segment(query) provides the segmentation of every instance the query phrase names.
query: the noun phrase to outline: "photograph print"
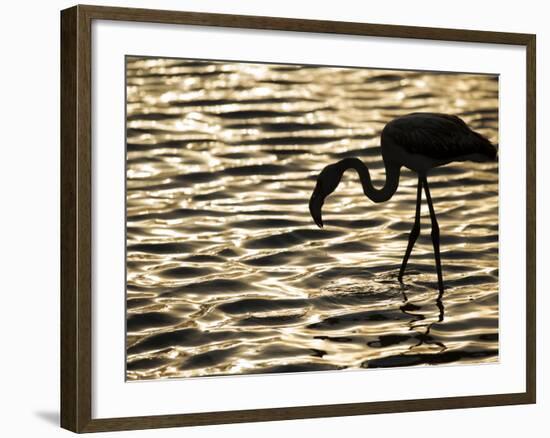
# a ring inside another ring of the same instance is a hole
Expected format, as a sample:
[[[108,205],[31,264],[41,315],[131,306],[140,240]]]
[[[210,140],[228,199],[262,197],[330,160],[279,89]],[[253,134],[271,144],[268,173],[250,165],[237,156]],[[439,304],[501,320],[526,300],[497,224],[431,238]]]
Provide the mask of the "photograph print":
[[[485,364],[499,361],[498,154],[498,75],[457,72],[390,70],[359,67],[275,64],[250,62],[126,56],[126,377],[127,381],[268,373],[320,372],[401,367]]]

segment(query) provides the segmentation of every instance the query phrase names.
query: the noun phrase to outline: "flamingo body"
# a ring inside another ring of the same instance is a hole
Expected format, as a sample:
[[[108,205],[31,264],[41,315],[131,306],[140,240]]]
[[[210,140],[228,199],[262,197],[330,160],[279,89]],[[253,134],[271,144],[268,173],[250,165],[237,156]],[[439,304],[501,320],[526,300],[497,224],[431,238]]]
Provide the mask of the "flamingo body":
[[[381,144],[384,160],[388,159],[398,163],[420,174],[426,173],[432,168],[447,164],[454,161],[487,161],[496,159],[497,149],[485,137],[469,128],[463,120],[453,115],[434,113],[413,113],[391,120],[384,128],[381,135]]]

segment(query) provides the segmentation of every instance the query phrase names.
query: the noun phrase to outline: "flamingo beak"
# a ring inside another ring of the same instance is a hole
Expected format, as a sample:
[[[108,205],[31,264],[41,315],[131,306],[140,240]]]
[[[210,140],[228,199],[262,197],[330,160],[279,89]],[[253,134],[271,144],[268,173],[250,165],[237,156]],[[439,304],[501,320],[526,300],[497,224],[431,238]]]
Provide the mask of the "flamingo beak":
[[[309,203],[309,207],[310,213],[314,221],[319,228],[323,228],[322,211],[321,213],[322,206],[324,202],[324,197],[320,188],[319,185],[317,185],[310,199]]]

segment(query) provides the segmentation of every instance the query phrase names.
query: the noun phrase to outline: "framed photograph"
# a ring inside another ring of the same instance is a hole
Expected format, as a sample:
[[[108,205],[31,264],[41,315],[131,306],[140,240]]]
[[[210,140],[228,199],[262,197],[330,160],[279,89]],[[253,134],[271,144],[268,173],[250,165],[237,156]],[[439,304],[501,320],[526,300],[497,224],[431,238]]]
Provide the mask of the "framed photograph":
[[[87,6],[76,6],[61,12],[61,426],[76,433],[535,403],[535,35],[526,34]]]

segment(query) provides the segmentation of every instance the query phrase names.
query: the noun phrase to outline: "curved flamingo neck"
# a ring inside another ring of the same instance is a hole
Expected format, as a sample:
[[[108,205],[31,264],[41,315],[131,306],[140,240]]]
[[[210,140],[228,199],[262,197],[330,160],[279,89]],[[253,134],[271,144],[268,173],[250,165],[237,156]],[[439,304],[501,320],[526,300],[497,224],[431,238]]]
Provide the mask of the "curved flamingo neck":
[[[393,196],[397,189],[399,184],[400,170],[400,166],[385,162],[386,179],[383,187],[379,189],[375,188],[372,182],[369,170],[365,164],[359,158],[346,158],[337,163],[337,165],[342,174],[349,169],[355,169],[360,178],[364,194],[375,203],[385,202]]]

